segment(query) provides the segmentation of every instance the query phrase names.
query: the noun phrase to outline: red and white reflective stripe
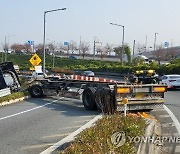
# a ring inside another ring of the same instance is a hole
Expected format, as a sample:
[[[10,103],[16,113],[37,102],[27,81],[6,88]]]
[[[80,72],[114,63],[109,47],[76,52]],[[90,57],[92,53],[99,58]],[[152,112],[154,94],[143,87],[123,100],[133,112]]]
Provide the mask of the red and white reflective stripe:
[[[88,81],[94,81],[94,77],[88,77]]]
[[[91,77],[76,75],[71,75],[71,79],[76,80],[89,81],[102,82],[115,82],[116,84],[117,81],[112,80],[104,78],[99,77],[101,78],[97,77]]]
[[[167,89],[172,88],[174,87],[171,85],[166,87],[169,88]]]

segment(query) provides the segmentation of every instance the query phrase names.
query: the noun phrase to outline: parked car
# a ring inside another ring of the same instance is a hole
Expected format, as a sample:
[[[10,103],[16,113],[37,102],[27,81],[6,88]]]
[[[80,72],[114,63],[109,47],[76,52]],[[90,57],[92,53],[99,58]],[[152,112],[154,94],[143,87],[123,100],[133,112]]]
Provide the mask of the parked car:
[[[95,77],[94,72],[90,71],[84,71],[81,75],[85,76],[94,77],[94,75]]]
[[[78,58],[75,56],[69,56],[69,59],[74,60]]]
[[[166,84],[168,89],[176,88],[180,88],[180,75],[173,74],[171,75],[165,75],[160,78],[160,83],[165,84]]]

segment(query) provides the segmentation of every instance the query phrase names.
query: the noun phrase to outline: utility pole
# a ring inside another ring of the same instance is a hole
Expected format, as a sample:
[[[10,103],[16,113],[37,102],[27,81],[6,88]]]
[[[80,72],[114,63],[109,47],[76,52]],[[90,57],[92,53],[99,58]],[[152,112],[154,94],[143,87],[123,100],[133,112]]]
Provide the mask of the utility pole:
[[[147,36],[146,34],[146,38],[145,47],[145,53],[147,50]]]
[[[81,37],[80,35],[80,39],[79,48],[79,55],[80,57],[81,49]]]
[[[8,47],[7,46],[6,35],[5,37],[5,43],[4,50],[5,54],[4,59],[5,57],[5,63],[7,60],[7,53]]]
[[[93,50],[93,60],[95,60],[95,56],[96,48],[96,37],[94,37],[94,41]]]
[[[4,55],[2,50],[2,64],[4,60]]]
[[[136,41],[134,39],[133,46],[133,60],[135,57],[134,58],[135,54],[135,52],[134,54],[135,50],[135,45]]]
[[[94,37],[94,41],[93,52],[93,61],[95,58],[96,48],[96,44],[100,44],[102,47],[102,42],[99,42],[99,39],[97,42],[96,39],[98,37]]]
[[[54,42],[53,55],[53,69],[55,66],[55,40]]]
[[[156,50],[156,40],[157,34],[160,34],[155,32],[155,36],[154,43],[154,50]]]

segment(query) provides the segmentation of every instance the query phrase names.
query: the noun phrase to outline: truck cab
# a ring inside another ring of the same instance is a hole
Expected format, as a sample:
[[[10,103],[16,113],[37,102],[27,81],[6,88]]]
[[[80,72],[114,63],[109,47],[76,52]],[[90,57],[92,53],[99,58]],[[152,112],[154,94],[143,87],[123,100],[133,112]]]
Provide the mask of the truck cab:
[[[42,71],[42,66],[35,66],[35,69],[32,74],[32,78],[35,79],[43,79],[44,77],[44,75]]]

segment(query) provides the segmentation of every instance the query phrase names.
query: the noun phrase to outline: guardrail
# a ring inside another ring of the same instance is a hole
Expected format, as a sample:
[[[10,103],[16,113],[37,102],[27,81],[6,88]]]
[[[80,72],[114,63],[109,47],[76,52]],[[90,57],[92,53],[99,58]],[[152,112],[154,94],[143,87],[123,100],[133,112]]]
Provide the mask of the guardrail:
[[[0,92],[0,97],[1,97],[11,94],[10,88],[4,88],[6,89],[1,89]]]

